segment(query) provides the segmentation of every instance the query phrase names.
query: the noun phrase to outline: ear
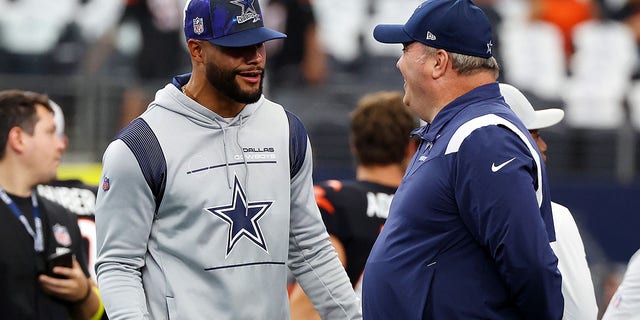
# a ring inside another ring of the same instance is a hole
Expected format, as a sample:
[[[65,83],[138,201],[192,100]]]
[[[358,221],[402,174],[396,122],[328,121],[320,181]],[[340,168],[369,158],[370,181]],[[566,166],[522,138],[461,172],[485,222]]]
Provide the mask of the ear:
[[[435,79],[442,77],[446,72],[449,67],[450,61],[450,57],[448,53],[444,50],[438,48],[435,53],[433,70],[432,75]]]
[[[23,153],[25,149],[25,143],[24,139],[26,134],[21,128],[16,126],[16,127],[11,128],[8,134],[7,141],[7,150],[11,150],[15,153]]]
[[[204,56],[203,58],[204,49],[202,45],[201,41],[193,39],[189,39],[187,43],[188,48],[191,58],[194,62],[200,63],[204,63]]]

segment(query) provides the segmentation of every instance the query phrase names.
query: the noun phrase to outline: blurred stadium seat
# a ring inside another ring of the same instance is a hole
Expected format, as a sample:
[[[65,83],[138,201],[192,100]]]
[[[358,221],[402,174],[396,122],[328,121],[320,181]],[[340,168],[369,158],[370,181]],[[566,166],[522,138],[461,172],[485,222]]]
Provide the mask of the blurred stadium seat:
[[[362,25],[362,29],[364,49],[368,54],[375,56],[385,56],[400,57],[402,46],[398,44],[394,45],[378,43],[372,36],[373,30],[377,24],[395,24],[404,23],[407,19],[407,12],[412,12],[423,0],[404,0],[400,1],[380,0],[371,0],[372,7],[369,10],[370,17],[366,19]]]
[[[571,76],[568,80],[568,84],[563,91],[563,97],[566,103],[567,124],[578,128],[611,129],[619,127],[626,118],[625,110],[623,104],[626,97],[626,93],[630,86],[634,67],[638,60],[635,38],[629,29],[622,23],[610,21],[589,21],[579,24],[574,30],[574,43],[575,50],[570,63]]]
[[[361,27],[364,23],[367,16],[367,0],[315,0],[313,2],[320,32],[321,41],[330,55],[339,61],[345,63],[349,63],[357,59],[360,54]]]
[[[528,91],[543,99],[555,100],[560,97],[562,85],[566,80],[566,66],[565,57],[560,30],[554,25],[540,21],[533,22],[518,20],[512,20],[504,23],[499,29],[501,40],[500,46],[503,60],[505,82],[512,84],[523,90]]]

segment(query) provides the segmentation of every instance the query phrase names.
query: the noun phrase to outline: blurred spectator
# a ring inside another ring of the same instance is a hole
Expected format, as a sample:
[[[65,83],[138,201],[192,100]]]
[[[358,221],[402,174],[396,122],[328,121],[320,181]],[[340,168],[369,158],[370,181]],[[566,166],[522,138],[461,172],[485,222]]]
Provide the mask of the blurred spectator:
[[[182,33],[183,13],[186,0],[126,0],[126,6],[122,23],[134,23],[139,27],[141,44],[134,58],[134,69],[137,85],[127,88],[124,93],[121,114],[121,128],[143,112],[151,100],[159,83],[164,83],[164,78],[187,71],[189,66],[184,53],[181,49],[185,48],[185,42]]]
[[[35,0],[0,0],[0,68],[0,72],[13,73],[42,74],[71,74],[75,73],[83,60],[87,48],[118,21],[122,5],[120,1],[108,0],[59,0],[55,1]]]
[[[348,1],[340,0],[312,0],[313,7],[317,18],[317,27],[319,30],[319,36],[323,45],[332,61],[343,67],[351,67],[361,56],[361,41],[363,36],[361,28],[369,19],[367,8],[370,2],[376,2],[373,0],[352,0]],[[406,2],[409,0],[383,0],[389,2]],[[366,33],[365,37],[370,35]]]
[[[71,27],[73,14],[76,9],[76,0],[43,1],[39,0],[0,0],[1,13],[0,18],[0,72],[13,73],[48,73],[53,51],[61,38],[73,28]]]
[[[118,23],[122,15],[125,5],[124,1],[120,0],[77,0],[80,5],[75,12],[75,22],[78,26],[81,32],[83,38],[92,43],[114,28]]]
[[[629,0],[628,5],[629,15],[624,18],[624,21],[633,31],[639,44],[640,42],[640,0]]]
[[[596,16],[595,11],[596,7],[593,1],[589,0],[531,0],[530,7],[531,16],[534,20],[538,19],[552,23],[558,26],[563,34],[565,53],[568,58],[573,53],[572,43],[572,32],[574,27],[578,24],[593,18]]]
[[[269,27],[287,34],[287,39],[273,41],[267,45],[270,63],[268,77],[270,85],[275,89],[282,85],[313,85],[323,83],[327,76],[327,70],[325,52],[320,42],[316,20],[311,0],[270,0],[265,9],[265,15],[270,18],[266,21]]]
[[[638,45],[638,53],[640,53],[640,0],[599,0],[601,6],[604,13],[608,18],[621,21],[627,25],[631,30]],[[640,64],[637,63],[635,67],[635,77],[640,77]]]

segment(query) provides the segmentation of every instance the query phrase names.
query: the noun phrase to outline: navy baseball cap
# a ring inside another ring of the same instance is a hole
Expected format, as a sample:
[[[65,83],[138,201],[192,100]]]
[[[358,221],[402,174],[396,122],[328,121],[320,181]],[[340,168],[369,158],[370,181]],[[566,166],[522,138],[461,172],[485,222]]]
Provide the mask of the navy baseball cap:
[[[227,47],[241,47],[253,45],[275,39],[286,38],[286,34],[264,27],[263,18],[258,0],[189,0],[185,6],[184,29],[186,39],[206,40],[215,45]]]
[[[482,10],[476,6],[469,0],[428,0],[419,5],[405,25],[377,25],[374,30],[373,35],[376,40],[383,43],[408,43],[417,41],[434,48],[443,49],[450,52],[485,58],[491,57],[493,44],[491,24]]]

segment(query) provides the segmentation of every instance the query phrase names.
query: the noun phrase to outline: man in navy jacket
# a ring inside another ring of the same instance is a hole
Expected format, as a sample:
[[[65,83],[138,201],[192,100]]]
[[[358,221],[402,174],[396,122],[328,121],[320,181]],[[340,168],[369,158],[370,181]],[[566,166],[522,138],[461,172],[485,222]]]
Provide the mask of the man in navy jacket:
[[[526,128],[505,103],[496,81],[500,69],[492,54],[492,34],[490,24],[483,12],[468,0],[429,0],[420,5],[405,25],[378,25],[374,31],[375,40],[385,43],[402,43],[403,53],[397,65],[405,80],[405,104],[429,124],[413,132],[423,140],[407,171],[391,205],[388,219],[371,252],[365,268],[363,284],[363,314],[366,319],[560,319],[564,310],[557,260],[549,244],[555,237],[544,164],[536,147]]]

